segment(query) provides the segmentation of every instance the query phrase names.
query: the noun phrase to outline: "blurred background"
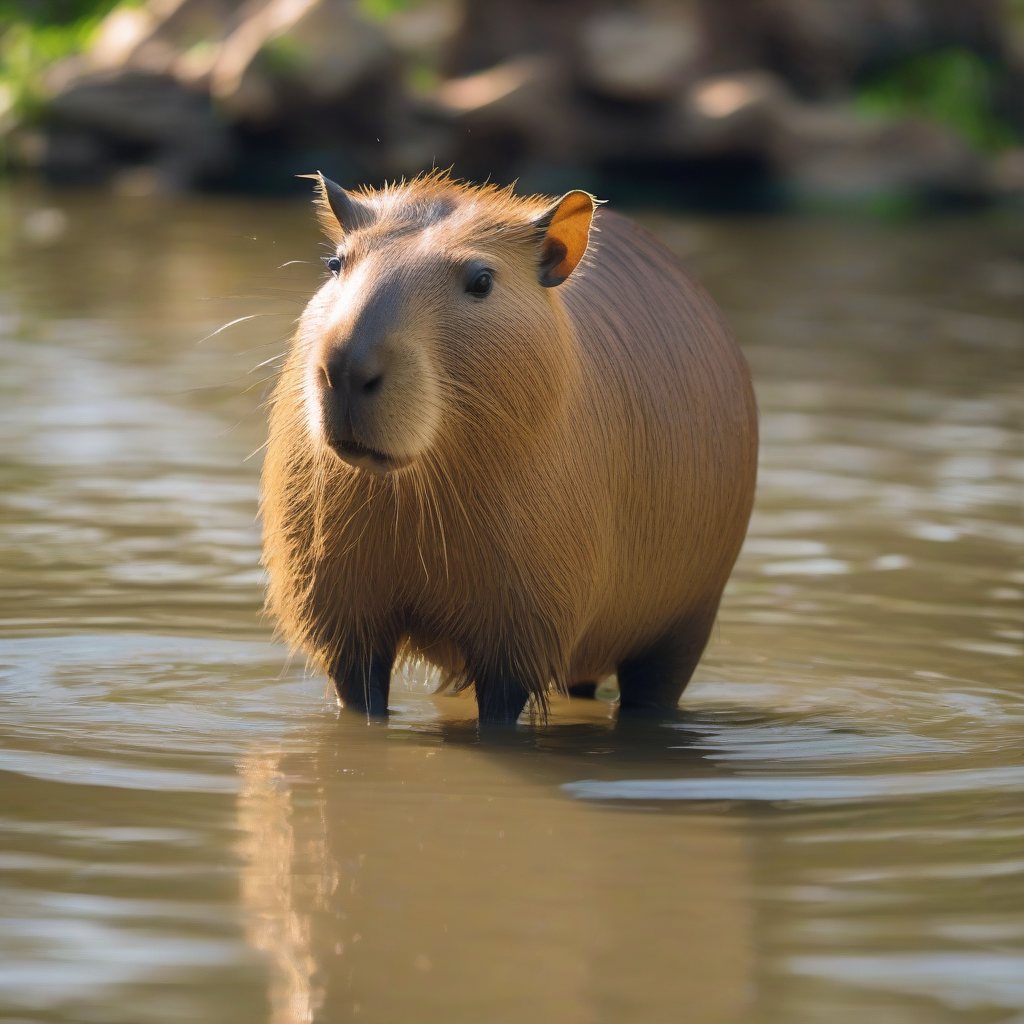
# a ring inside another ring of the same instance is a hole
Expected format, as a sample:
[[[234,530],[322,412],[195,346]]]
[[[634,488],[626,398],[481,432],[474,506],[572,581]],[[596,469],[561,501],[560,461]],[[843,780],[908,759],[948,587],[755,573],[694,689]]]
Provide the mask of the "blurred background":
[[[33,170],[60,184],[104,184],[127,194],[207,189],[273,194],[304,189],[292,176],[319,169],[345,184],[375,183],[441,166],[471,180],[517,181],[524,192],[588,188],[609,199],[703,209],[769,209],[790,206],[862,206],[886,212],[920,206],[976,204],[1024,195],[1024,2],[1020,0],[472,0],[1,0],[0,5],[0,139],[7,168]]]
[[[1024,1],[969,0],[357,0],[0,0],[0,562],[0,1019],[7,1024],[667,1024],[1024,1024],[1024,126]],[[257,498],[268,394],[306,300],[323,281],[325,245],[299,174],[319,169],[350,186],[436,167],[544,192],[587,187],[655,232],[706,287],[731,323],[753,371],[762,427],[757,506],[709,647],[672,725],[636,733],[616,727],[610,680],[595,701],[556,701],[553,719],[506,746],[480,746],[472,700],[435,694],[423,672],[396,672],[387,727],[339,716],[329,685],[278,644],[264,616]]]

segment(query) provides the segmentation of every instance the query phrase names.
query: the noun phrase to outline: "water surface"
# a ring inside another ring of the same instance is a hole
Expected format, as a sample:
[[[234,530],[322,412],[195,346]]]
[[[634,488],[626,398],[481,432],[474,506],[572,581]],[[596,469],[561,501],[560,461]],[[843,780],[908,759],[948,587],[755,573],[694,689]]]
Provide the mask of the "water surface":
[[[757,510],[712,643],[673,725],[617,730],[609,702],[558,702],[551,724],[497,746],[479,746],[471,701],[432,694],[416,673],[396,679],[391,723],[370,727],[339,714],[323,680],[287,658],[262,616],[256,504],[265,388],[297,314],[321,275],[317,232],[306,206],[206,199],[159,201],[6,189],[0,208],[0,1020],[115,1024],[365,1022],[596,1024],[861,1022],[990,1024],[1024,1020],[1024,250],[1018,221],[989,216],[896,226],[776,219],[705,221],[647,217],[724,305],[756,373],[764,445]]]

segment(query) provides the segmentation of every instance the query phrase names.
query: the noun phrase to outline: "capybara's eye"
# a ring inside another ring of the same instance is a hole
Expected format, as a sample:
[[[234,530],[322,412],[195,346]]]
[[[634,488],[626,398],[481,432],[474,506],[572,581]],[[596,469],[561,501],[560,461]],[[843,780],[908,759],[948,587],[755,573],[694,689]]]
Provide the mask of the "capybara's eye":
[[[342,268],[343,264],[342,260],[337,256],[331,257],[322,257],[323,261],[328,270],[335,276],[338,276]]]
[[[467,287],[467,293],[476,297],[484,297],[491,291],[493,284],[493,276],[491,271],[484,270],[475,275]]]

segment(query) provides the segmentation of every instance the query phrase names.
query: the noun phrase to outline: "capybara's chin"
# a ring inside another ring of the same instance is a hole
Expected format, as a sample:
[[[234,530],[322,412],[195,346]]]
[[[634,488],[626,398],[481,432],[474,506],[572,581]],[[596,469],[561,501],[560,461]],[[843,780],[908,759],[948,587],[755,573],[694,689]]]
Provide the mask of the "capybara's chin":
[[[310,427],[320,438],[321,443],[343,462],[357,469],[376,475],[385,475],[407,467],[413,463],[433,438],[434,429],[425,430],[415,413],[415,395],[399,392],[389,395],[387,405],[375,410],[362,410],[362,415],[353,415],[351,410],[339,410],[332,405],[329,392],[315,404],[315,412],[310,418]]]
[[[595,681],[615,673],[621,696],[619,715],[672,715],[711,633],[721,595],[743,541],[753,502],[757,460],[757,413],[747,364],[716,305],[663,245],[641,227],[575,190],[557,200],[468,185],[437,175],[353,194],[319,176],[321,218],[336,252],[326,262],[330,275],[306,308],[274,395],[261,498],[268,604],[284,637],[330,675],[345,706],[375,716],[386,714],[392,668],[398,659],[419,658],[433,666],[448,686],[475,689],[481,724],[514,724],[528,703],[543,714],[554,692],[592,692]]]
[[[352,467],[382,476],[408,466],[415,460],[408,456],[397,456],[352,440],[327,439],[327,444],[338,458]]]

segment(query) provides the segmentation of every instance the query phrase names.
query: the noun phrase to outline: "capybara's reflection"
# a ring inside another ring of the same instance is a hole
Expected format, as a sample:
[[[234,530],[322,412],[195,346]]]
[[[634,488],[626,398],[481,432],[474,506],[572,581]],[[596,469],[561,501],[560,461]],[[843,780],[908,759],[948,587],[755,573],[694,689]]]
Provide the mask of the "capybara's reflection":
[[[752,940],[743,834],[735,823],[722,817],[590,806],[568,800],[556,784],[581,777],[579,767],[601,747],[622,765],[630,759],[617,732],[589,724],[548,728],[548,753],[511,746],[482,748],[472,740],[471,721],[431,732],[355,724],[345,717],[318,736],[307,754],[253,753],[241,766],[246,785],[238,806],[244,856],[242,893],[249,941],[268,955],[273,1024],[352,1020],[580,1024],[587,1022],[731,1021],[742,1013],[752,985]],[[459,700],[437,713],[450,722]],[[426,708],[445,698],[416,698]]]
[[[272,1012],[268,1024],[305,1024],[314,1020],[314,1012],[322,1001],[322,990],[313,983],[318,964],[313,954],[310,930],[310,910],[304,898],[309,890],[300,874],[302,854],[308,850],[303,840],[297,851],[290,784],[281,766],[282,754],[274,752],[247,756],[240,766],[242,786],[238,802],[239,853],[243,859],[240,894],[245,914],[245,941],[267,955],[270,967],[268,1001]],[[336,882],[326,844],[322,840],[306,863],[323,874],[318,875],[313,907],[327,907],[326,899]],[[296,886],[302,887],[302,899],[296,892]]]

